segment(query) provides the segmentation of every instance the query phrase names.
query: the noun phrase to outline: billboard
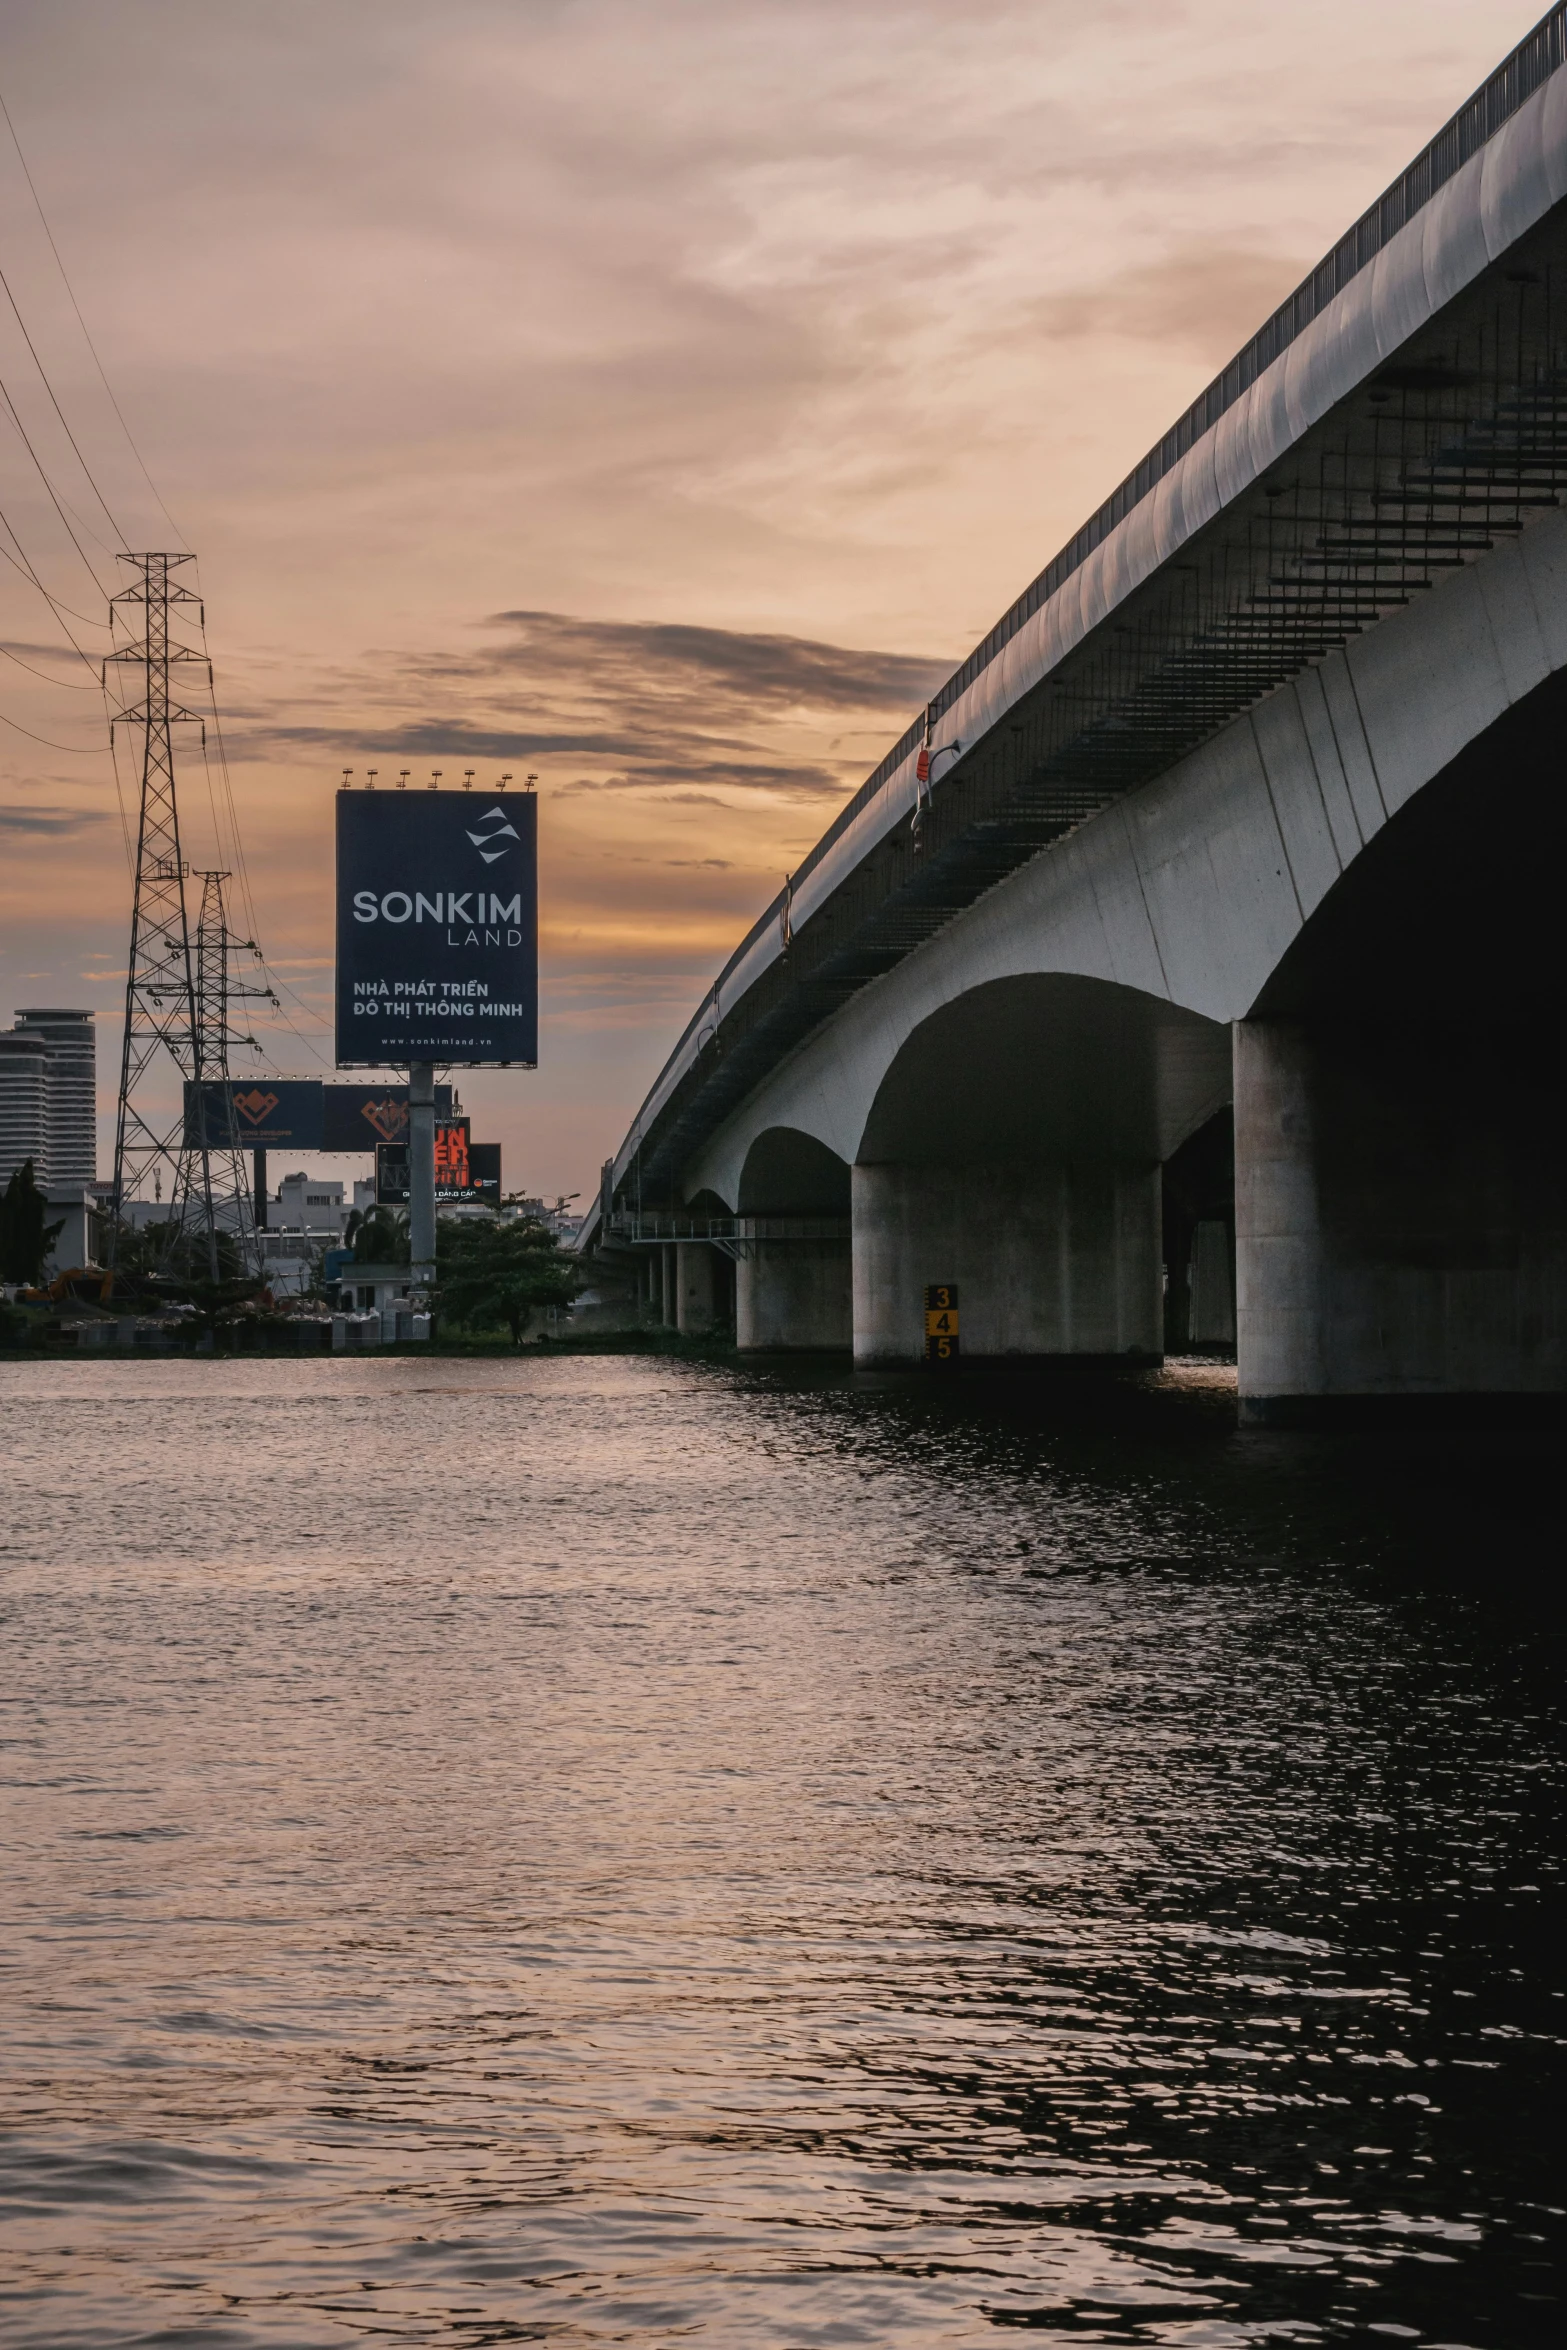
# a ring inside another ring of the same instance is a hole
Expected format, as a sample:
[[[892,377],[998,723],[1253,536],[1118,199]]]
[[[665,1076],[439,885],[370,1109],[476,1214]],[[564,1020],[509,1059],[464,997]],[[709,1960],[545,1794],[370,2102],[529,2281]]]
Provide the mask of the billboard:
[[[406,1138],[408,1119],[407,1085],[325,1084],[321,1081],[263,1077],[185,1083],[185,1140],[190,1147],[221,1149],[236,1143],[245,1148],[289,1147],[310,1151],[371,1153],[381,1142]],[[434,1105],[438,1116],[451,1113],[452,1087],[437,1086]]]
[[[471,1144],[468,1119],[437,1119],[435,1130],[435,1195],[438,1206],[477,1202],[497,1207],[501,1196],[501,1145]],[[380,1145],[377,1151],[377,1203],[385,1205],[406,1205],[409,1200],[408,1148],[405,1142]]]
[[[431,1059],[449,1065],[537,1065],[536,841],[537,801],[530,795],[341,791],[337,796],[337,1062],[342,1068]]]
[[[236,1142],[249,1149],[288,1145],[303,1150],[321,1149],[323,1087],[319,1080],[250,1077],[228,1081],[185,1082],[185,1141],[194,1148],[222,1149]]]
[[[384,1143],[407,1140],[409,1087],[392,1084],[326,1084],[322,1087],[323,1105],[320,1148],[324,1151],[369,1152]],[[452,1087],[436,1086],[435,1105],[437,1117],[451,1115]]]

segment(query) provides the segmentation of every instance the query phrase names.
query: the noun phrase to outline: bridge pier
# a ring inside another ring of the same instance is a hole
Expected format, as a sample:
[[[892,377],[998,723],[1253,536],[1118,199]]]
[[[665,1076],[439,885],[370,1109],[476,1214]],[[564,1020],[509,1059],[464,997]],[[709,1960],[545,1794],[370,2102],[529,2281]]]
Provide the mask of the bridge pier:
[[[706,1242],[679,1242],[673,1250],[675,1261],[675,1325],[681,1335],[699,1335],[712,1331],[720,1317],[720,1260],[718,1252]]]
[[[1537,1052],[1525,1047],[1516,1022],[1466,1026],[1428,1007],[1422,1015],[1243,1021],[1234,1028],[1238,1348],[1241,1417],[1256,1422],[1310,1421],[1374,1399],[1512,1397],[1558,1393],[1567,1383],[1567,1222],[1554,1129]]]
[[[853,1329],[850,1242],[846,1239],[753,1241],[736,1266],[736,1339],[738,1351],[844,1351],[852,1345]]]
[[[914,1363],[924,1358],[923,1291],[927,1285],[953,1281],[959,1288],[962,1356],[1156,1362],[1163,1354],[1159,1167],[1084,1162],[970,1165],[870,1164],[853,1169],[854,1354],[860,1366]]]

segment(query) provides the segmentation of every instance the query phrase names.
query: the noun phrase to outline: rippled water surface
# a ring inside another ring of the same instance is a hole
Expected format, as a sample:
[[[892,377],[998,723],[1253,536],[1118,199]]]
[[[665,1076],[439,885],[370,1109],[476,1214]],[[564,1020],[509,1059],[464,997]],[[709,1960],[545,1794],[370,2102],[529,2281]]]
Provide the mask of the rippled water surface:
[[[1556,1503],[1538,1447],[1502,1436],[1412,1447],[1235,1434],[1223,1394],[1129,1387],[1085,1409],[1036,1393],[586,1357],[536,1361],[0,1365],[4,1945],[0,2034],[0,2339],[67,2350],[83,2345],[980,2345],[1015,2328],[1078,2341],[1196,2346],[1359,2339],[1487,2346],[1556,2344],[1565,2159]]]

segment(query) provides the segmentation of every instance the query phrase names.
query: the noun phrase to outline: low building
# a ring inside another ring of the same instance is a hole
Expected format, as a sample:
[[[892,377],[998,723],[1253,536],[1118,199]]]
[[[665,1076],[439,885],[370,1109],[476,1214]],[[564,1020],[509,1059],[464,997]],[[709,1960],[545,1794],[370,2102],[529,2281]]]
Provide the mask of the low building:
[[[406,1264],[366,1263],[358,1264],[351,1262],[329,1267],[325,1285],[328,1297],[338,1311],[385,1312],[398,1300],[407,1297],[411,1268]]]
[[[283,1177],[274,1197],[266,1202],[266,1225],[271,1228],[340,1234],[351,1212],[364,1212],[375,1204],[375,1186],[372,1179],[353,1182],[351,1199],[346,1197],[344,1182],[296,1171]]]

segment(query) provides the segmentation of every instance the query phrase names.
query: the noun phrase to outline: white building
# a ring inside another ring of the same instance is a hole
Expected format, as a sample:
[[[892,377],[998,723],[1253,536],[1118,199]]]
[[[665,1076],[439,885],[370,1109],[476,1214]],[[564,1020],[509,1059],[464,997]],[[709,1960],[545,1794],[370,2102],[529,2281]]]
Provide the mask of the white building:
[[[346,1198],[343,1181],[306,1175],[302,1170],[282,1177],[276,1196],[267,1201],[265,1219],[268,1229],[306,1234],[318,1239],[338,1240],[352,1208],[364,1211],[375,1204],[374,1179],[354,1181],[351,1201]]]
[[[282,1178],[276,1196],[266,1201],[263,1239],[263,1272],[276,1297],[301,1294],[308,1288],[325,1250],[340,1246],[348,1219],[355,1208],[362,1213],[375,1204],[374,1178],[355,1180],[348,1200],[343,1181],[313,1176],[297,1171]]]
[[[96,1061],[93,1016],[90,1011],[53,1008],[20,1010],[10,1031],[0,1033],[0,1184],[30,1159],[40,1188],[57,1197],[78,1196],[94,1181],[96,1170]]]

